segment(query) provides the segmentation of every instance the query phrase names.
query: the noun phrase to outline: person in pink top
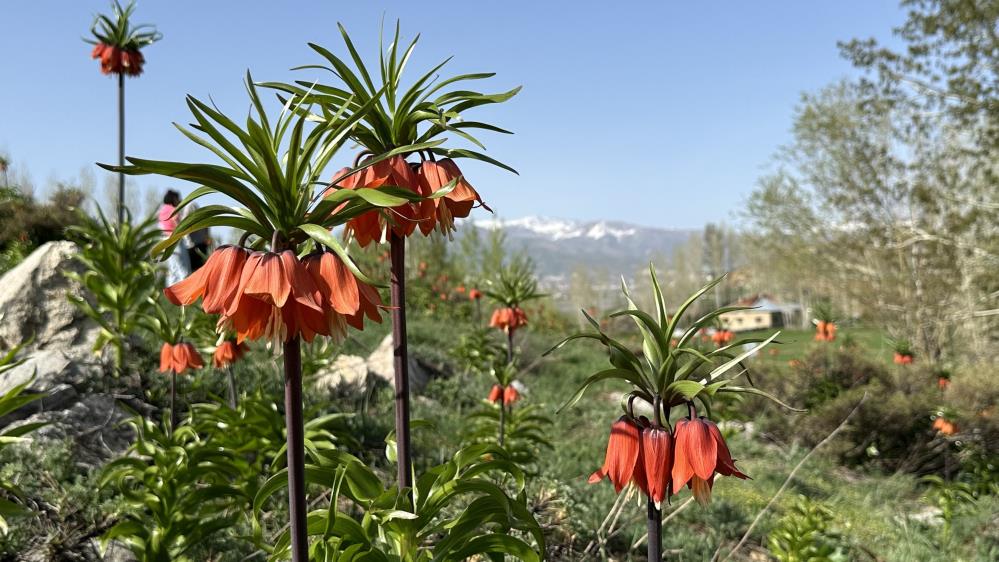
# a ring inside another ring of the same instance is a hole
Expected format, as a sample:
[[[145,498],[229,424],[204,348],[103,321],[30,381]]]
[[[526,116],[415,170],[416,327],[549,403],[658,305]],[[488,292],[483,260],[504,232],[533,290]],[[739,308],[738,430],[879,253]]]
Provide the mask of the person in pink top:
[[[178,192],[174,190],[168,190],[164,196],[163,203],[158,212],[158,224],[164,238],[171,236],[182,218],[176,211],[181,200]],[[167,269],[167,277],[166,282],[168,286],[177,283],[191,274],[188,252],[180,248],[174,251],[166,261]]]

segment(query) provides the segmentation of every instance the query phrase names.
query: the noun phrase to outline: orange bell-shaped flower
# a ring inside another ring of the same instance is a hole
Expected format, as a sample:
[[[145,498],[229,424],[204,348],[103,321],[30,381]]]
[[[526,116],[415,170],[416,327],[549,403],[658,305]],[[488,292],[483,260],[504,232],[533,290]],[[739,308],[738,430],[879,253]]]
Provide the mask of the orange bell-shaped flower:
[[[394,220],[387,220],[384,212],[370,211],[348,221],[344,232],[352,234],[361,247],[365,247],[372,242],[380,242],[385,239],[389,230],[405,238],[414,232],[417,222],[434,221],[434,207],[432,202],[428,200],[418,205],[408,203],[392,208],[388,212],[392,213]],[[338,182],[335,187],[351,189],[378,188],[384,186],[390,186],[404,188],[425,196],[425,192],[416,174],[402,156],[394,156],[376,163]],[[350,168],[344,168],[337,173],[335,177],[341,177],[349,172]]]
[[[242,357],[246,350],[246,345],[230,340],[226,340],[219,345],[213,353],[213,367],[219,369],[228,367]]]
[[[191,343],[184,342],[175,344],[164,343],[161,348],[160,359],[160,372],[173,372],[177,374],[181,374],[188,369],[198,369],[204,367],[204,362],[201,356]]]
[[[436,228],[444,235],[449,235],[455,229],[454,219],[467,217],[476,203],[487,209],[477,192],[466,180],[453,160],[445,159],[440,161],[425,161],[421,163],[417,173],[421,186],[421,192],[427,197],[457,179],[456,184],[452,190],[442,197],[429,201],[432,208],[434,220],[421,220],[420,231],[427,236]]]
[[[504,390],[502,386],[496,383],[491,389],[488,397],[488,401],[495,404],[496,403],[503,398]]]
[[[375,289],[356,278],[339,256],[330,252],[308,254],[302,261],[304,267],[311,275],[321,295],[326,312],[326,318],[331,334],[345,334],[345,324],[362,330],[364,317],[380,324],[381,318],[379,309],[382,305],[381,298]]]
[[[164,294],[174,305],[183,306],[192,304],[199,298],[203,298],[202,307],[207,314],[221,314],[231,305],[237,291],[243,268],[250,253],[244,248],[226,245],[220,247],[209,255],[204,265],[185,279],[164,289]]]
[[[644,472],[647,482],[647,494],[655,503],[660,503],[668,496],[673,462],[673,437],[669,430],[661,427],[651,427],[643,430],[641,440]]]
[[[715,475],[733,476],[744,479],[749,478],[737,469],[722,435],[714,423],[704,418],[680,419],[676,424],[672,474],[673,494],[677,493],[686,483],[690,487],[696,500],[703,505],[708,503]]]
[[[600,469],[591,474],[588,480],[590,484],[598,482],[606,477],[613,483],[616,492],[620,492],[635,477],[640,453],[640,436],[641,430],[637,424],[625,416],[621,416],[612,426],[603,465]],[[644,466],[641,470],[642,481],[645,480]]]

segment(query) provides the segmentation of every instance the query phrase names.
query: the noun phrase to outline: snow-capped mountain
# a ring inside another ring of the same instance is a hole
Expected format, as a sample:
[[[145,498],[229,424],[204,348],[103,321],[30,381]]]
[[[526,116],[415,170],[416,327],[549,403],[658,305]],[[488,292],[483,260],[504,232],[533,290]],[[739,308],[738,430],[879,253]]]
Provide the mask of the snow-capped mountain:
[[[660,262],[670,260],[675,247],[700,232],[696,230],[648,227],[613,221],[583,221],[530,216],[516,219],[491,218],[477,220],[473,223],[480,229],[502,228],[506,234],[508,246],[511,250],[523,250],[535,260],[540,275],[550,281],[565,279],[577,268],[585,268],[597,278],[605,276],[617,280],[620,275],[631,276],[653,259]]]

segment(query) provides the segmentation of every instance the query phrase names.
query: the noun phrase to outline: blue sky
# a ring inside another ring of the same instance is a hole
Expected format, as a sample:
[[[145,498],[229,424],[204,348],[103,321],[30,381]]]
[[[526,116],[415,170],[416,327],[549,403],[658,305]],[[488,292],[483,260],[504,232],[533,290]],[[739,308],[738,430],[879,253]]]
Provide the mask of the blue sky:
[[[520,177],[476,163],[462,166],[468,177],[502,218],[538,215],[578,219],[614,219],[661,227],[699,227],[709,221],[731,221],[779,145],[788,141],[792,113],[801,93],[857,73],[839,55],[836,40],[874,36],[886,41],[905,15],[892,0],[865,0],[716,2],[451,2],[405,2],[140,0],[136,20],[155,23],[165,38],[146,50],[146,74],[127,83],[127,154],[166,160],[210,160],[211,155],[183,138],[171,122],[189,122],[184,96],[211,97],[227,113],[244,116],[248,106],[241,81],[247,67],[257,80],[315,79],[320,74],[287,69],[319,60],[305,43],[314,41],[343,54],[335,23],[343,21],[364,56],[377,57],[379,22],[401,19],[404,35],[423,34],[407,73],[410,77],[453,54],[447,73],[494,71],[498,76],[479,85],[485,91],[500,91],[523,84],[523,92],[509,102],[478,113],[476,117],[515,131],[513,137],[485,133],[481,138],[493,156],[519,169]],[[16,170],[28,170],[39,189],[54,180],[75,178],[83,167],[117,158],[115,81],[102,75],[82,40],[96,12],[109,10],[106,1],[33,0],[7,3],[0,52],[6,53],[0,99],[0,151],[9,155]],[[137,188],[155,190],[178,185],[165,178],[140,178]]]

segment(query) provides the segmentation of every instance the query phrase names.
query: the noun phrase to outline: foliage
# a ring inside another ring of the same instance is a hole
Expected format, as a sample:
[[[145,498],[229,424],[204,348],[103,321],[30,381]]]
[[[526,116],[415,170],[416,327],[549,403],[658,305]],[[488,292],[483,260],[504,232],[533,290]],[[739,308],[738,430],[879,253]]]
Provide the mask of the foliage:
[[[554,421],[543,413],[543,408],[537,405],[529,404],[508,409],[504,422],[504,439],[503,446],[512,461],[526,471],[535,474],[540,456],[544,451],[554,449],[554,444],[546,437]],[[470,413],[466,417],[468,424],[464,440],[469,443],[492,443],[496,441],[500,419],[499,407],[492,404],[486,404],[480,409]]]
[[[922,478],[923,483],[927,485],[926,500],[940,510],[940,515],[943,521],[942,531],[946,537],[951,533],[953,522],[959,510],[975,502],[974,490],[970,485],[964,482],[947,481],[936,475],[927,475]]]
[[[315,560],[343,560],[460,561],[476,555],[493,557],[505,553],[526,561],[538,561],[546,545],[539,525],[526,505],[524,474],[501,448],[485,444],[466,447],[447,462],[418,475],[414,489],[415,505],[409,506],[408,492],[382,483],[377,474],[355,457],[341,451],[311,451],[312,464],[306,466],[306,480],[314,484],[333,485],[324,495],[329,494],[328,507],[308,514],[309,536],[318,537],[311,547],[311,558]],[[284,486],[286,475],[283,471],[270,478],[254,499],[255,514],[269,497]],[[284,559],[289,541],[288,532],[283,532],[275,545],[272,560]],[[340,510],[345,501],[363,515],[358,518]],[[517,495],[513,498],[505,491],[504,481],[512,485]],[[533,548],[519,536],[533,540],[537,546]]]
[[[801,497],[793,507],[779,521],[768,537],[769,551],[781,562],[827,562],[844,561],[848,559],[840,546],[841,539],[838,534],[829,530],[833,519],[833,512],[821,504]]]
[[[26,255],[36,247],[51,241],[66,239],[68,227],[79,224],[83,221],[79,211],[84,199],[83,191],[71,186],[61,185],[50,194],[46,202],[40,202],[14,188],[0,188],[0,250],[9,259]]]
[[[122,541],[143,562],[166,562],[191,560],[190,551],[219,531],[232,526],[238,515],[233,508],[246,500],[245,491],[233,485],[233,479],[241,475],[240,462],[235,451],[218,446],[211,438],[203,438],[191,424],[181,424],[172,431],[142,417],[135,417],[131,423],[137,431],[137,439],[126,455],[108,464],[103,471],[101,486],[113,486],[123,497],[119,520],[101,539],[105,545],[112,540]]]
[[[135,0],[131,0],[124,8],[118,0],[112,0],[112,16],[101,14],[96,16],[91,28],[93,39],[85,39],[88,43],[115,46],[125,50],[138,50],[160,40],[162,36],[153,26],[146,24],[132,26],[131,17],[135,8]]]
[[[0,536],[8,532],[7,518],[26,516],[32,513],[13,500],[19,498],[23,495],[19,488],[13,483],[0,478]],[[46,395],[39,393],[28,393],[24,391],[34,381],[34,377],[16,386],[0,396],[0,418],[26,405],[41,399]],[[47,425],[43,422],[21,424],[12,428],[0,428],[0,451],[11,444],[27,441],[26,435],[42,426]],[[24,362],[15,359],[21,347],[16,347],[0,357],[0,376]]]
[[[483,292],[497,303],[507,307],[516,307],[526,302],[547,296],[538,291],[538,282],[534,270],[534,263],[524,255],[516,255],[496,273],[496,278],[488,281],[489,289]]]
[[[438,64],[420,77],[406,90],[402,90],[402,75],[419,38],[414,38],[404,49],[400,39],[400,26],[398,22],[391,43],[380,52],[379,67],[380,84],[375,82],[342,25],[339,29],[350,55],[353,67],[322,46],[310,42],[310,47],[324,58],[330,66],[310,65],[301,68],[326,70],[341,80],[344,88],[302,80],[295,84],[269,83],[264,85],[292,94],[307,103],[318,103],[324,114],[315,117],[324,120],[330,119],[329,111],[342,109],[361,119],[348,135],[378,159],[399,154],[403,155],[423,151],[450,158],[466,157],[481,160],[513,171],[513,169],[481,153],[465,149],[445,148],[441,146],[446,139],[437,138],[444,133],[452,133],[478,146],[483,145],[467,131],[477,129],[505,133],[509,132],[489,124],[464,119],[464,112],[475,107],[503,102],[513,97],[521,88],[498,94],[487,94],[461,89],[444,89],[460,82],[490,78],[494,73],[465,74],[439,80],[437,74],[450,59]]]
[[[66,295],[69,300],[102,328],[93,347],[94,353],[101,353],[109,343],[114,349],[115,374],[119,376],[130,340],[145,320],[151,306],[150,298],[157,289],[156,269],[149,259],[151,250],[160,239],[154,217],[150,216],[137,224],[127,220],[119,226],[110,222],[98,208],[98,218],[88,220],[70,230],[81,248],[76,258],[84,267],[83,273],[68,272],[67,276],[79,282],[87,293],[87,298],[76,295]]]
[[[628,316],[633,319],[642,337],[642,351],[640,355],[624,344],[608,336],[599,323],[587,313],[582,312],[594,330],[572,335],[558,343],[549,353],[574,340],[587,339],[598,341],[607,351],[612,368],[603,370],[590,376],[559,410],[563,410],[579,401],[590,386],[601,381],[615,379],[629,383],[632,389],[629,395],[642,399],[650,405],[661,402],[665,409],[698,400],[710,413],[711,399],[718,392],[753,394],[763,396],[783,405],[780,401],[768,393],[751,386],[744,387],[733,384],[739,376],[749,372],[743,361],[774,340],[778,334],[765,338],[746,338],[704,353],[694,347],[693,338],[703,329],[712,325],[720,315],[730,311],[747,309],[739,306],[716,309],[692,321],[672,345],[671,341],[678,328],[679,323],[690,306],[720,282],[721,277],[703,287],[683,302],[673,314],[669,314],[659,286],[654,267],[650,266],[655,298],[655,316],[638,309],[626,286],[622,287],[630,308],[611,314],[611,318]],[[737,354],[736,350],[747,343],[756,345]],[[740,369],[734,375],[729,373],[736,367]]]
[[[194,142],[208,149],[224,161],[225,165],[174,162],[129,158],[130,165],[121,168],[101,165],[108,169],[134,175],[157,174],[187,181],[200,185],[178,204],[178,210],[208,194],[218,194],[239,203],[242,208],[219,205],[206,205],[186,215],[169,238],[157,244],[152,253],[169,252],[190,232],[209,227],[232,227],[258,237],[262,243],[270,242],[272,252],[311,241],[335,251],[359,279],[370,282],[356,267],[329,229],[374,208],[391,207],[421,199],[413,191],[390,186],[363,190],[340,189],[327,192],[320,175],[338,149],[347,141],[349,132],[379,98],[373,98],[347,116],[345,106],[332,110],[322,107],[323,119],[318,125],[301,100],[288,100],[277,119],[271,124],[252,78],[248,72],[245,85],[253,107],[244,129],[210,105],[188,95],[188,106],[197,123],[193,126],[202,136],[178,124],[178,129]],[[349,173],[355,173],[390,156],[385,155],[372,159]],[[450,190],[446,187],[432,196],[441,197]],[[316,185],[323,188],[316,194]]]

